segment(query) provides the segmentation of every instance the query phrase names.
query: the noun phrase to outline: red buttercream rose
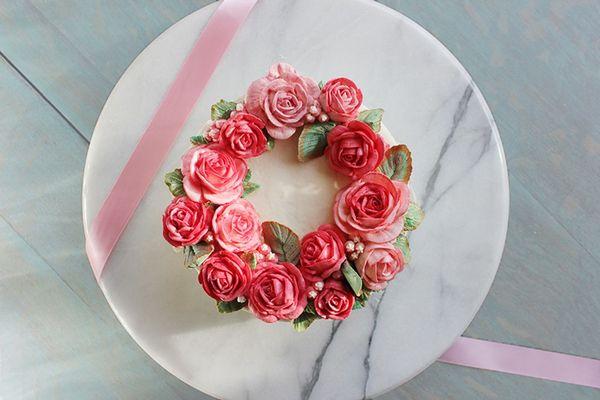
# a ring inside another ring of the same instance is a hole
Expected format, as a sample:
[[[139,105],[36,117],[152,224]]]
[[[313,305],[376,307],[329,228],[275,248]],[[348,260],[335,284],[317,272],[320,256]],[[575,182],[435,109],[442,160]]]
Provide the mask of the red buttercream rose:
[[[280,320],[292,320],[298,317],[303,311],[307,303],[306,290],[305,282],[298,268],[293,264],[284,262],[280,264],[268,261],[265,261],[258,264],[253,271],[253,278],[248,293],[248,308],[260,319],[266,322],[271,323]]]
[[[381,162],[385,153],[385,145],[381,137],[370,128],[370,126],[363,122],[354,120],[349,122],[345,125],[338,125],[331,130],[327,136],[327,145],[325,153],[329,161],[330,166],[333,170],[356,179],[375,169]]]
[[[334,201],[333,212],[336,225],[345,233],[358,236],[369,242],[382,243],[389,242],[395,239],[402,231],[404,224],[403,216],[408,207],[410,199],[410,192],[408,186],[403,182],[391,180],[381,173],[372,172],[353,182],[338,192]]]
[[[218,204],[223,204],[239,198],[243,192],[243,180],[246,175],[248,168],[244,160],[230,155],[219,145],[214,144],[205,146],[196,146],[190,149],[184,156],[182,160],[183,186],[188,197],[197,202],[208,201]]]
[[[216,241],[224,249],[230,251],[236,251],[240,252],[253,250],[260,245],[262,231],[260,221],[253,205],[248,201],[244,199],[239,199],[230,203],[218,207],[214,214],[212,225]]]
[[[352,80],[345,78],[336,78],[327,82],[322,89],[319,99],[323,110],[327,113],[331,120],[344,123],[353,119],[358,115],[360,106],[362,105],[363,96],[361,91]]]
[[[348,317],[352,311],[355,300],[354,294],[347,289],[341,281],[332,279],[330,279],[325,282],[324,287],[318,294],[314,300],[314,304],[317,314],[323,318],[339,320],[342,320]]]
[[[245,295],[251,281],[252,272],[249,266],[237,255],[231,252],[225,251],[220,251],[213,254],[206,260],[202,264],[199,272],[198,279],[207,294],[214,299],[221,301],[231,301]]]
[[[174,198],[165,211],[163,217],[163,237],[173,246],[178,247],[192,245],[198,243],[201,239],[208,231],[213,214],[213,209],[205,204],[195,202],[184,196]]]
[[[329,277],[334,272],[340,269],[341,265],[346,258],[345,253],[343,234],[334,225],[322,225],[315,231],[309,233],[302,238],[300,254],[300,269],[306,281],[313,283],[318,281],[322,281]]]
[[[267,140],[263,131],[265,124],[256,116],[243,112],[239,112],[222,124],[219,134],[219,138],[221,143],[230,154],[236,157],[247,159],[261,155],[267,148]]]

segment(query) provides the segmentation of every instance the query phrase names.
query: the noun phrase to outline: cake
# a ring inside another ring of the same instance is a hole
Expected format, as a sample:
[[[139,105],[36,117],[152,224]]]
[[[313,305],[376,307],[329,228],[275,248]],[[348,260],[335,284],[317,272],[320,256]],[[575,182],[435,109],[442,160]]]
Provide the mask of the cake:
[[[384,290],[390,281],[405,268],[411,258],[407,234],[418,227],[424,216],[420,207],[412,200],[408,184],[412,170],[412,155],[406,145],[396,143],[382,123],[383,110],[365,108],[361,89],[349,78],[336,78],[320,83],[300,74],[289,64],[280,63],[272,66],[266,75],[252,82],[243,98],[236,101],[219,100],[211,108],[211,120],[191,139],[192,147],[183,155],[181,167],[165,175],[165,183],[174,197],[163,214],[163,236],[170,245],[182,250],[185,266],[196,271],[199,284],[207,295],[214,299],[218,312],[227,313],[245,309],[264,322],[290,321],[296,331],[304,331],[318,319],[342,320],[364,306],[373,292]]]

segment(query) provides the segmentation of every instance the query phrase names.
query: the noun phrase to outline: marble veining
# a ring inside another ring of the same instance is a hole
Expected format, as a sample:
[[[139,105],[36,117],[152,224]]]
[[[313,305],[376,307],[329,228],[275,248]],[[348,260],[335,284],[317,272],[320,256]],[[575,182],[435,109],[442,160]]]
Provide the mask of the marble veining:
[[[497,269],[505,236],[508,206],[506,170],[498,134],[483,99],[464,70],[445,48],[410,20],[376,3],[359,0],[308,0],[289,2],[262,0],[257,5],[225,55],[164,164],[161,174],[173,168],[188,144],[187,139],[207,120],[210,104],[220,98],[235,98],[274,61],[288,61],[306,74],[322,80],[345,74],[361,85],[367,104],[385,108],[384,123],[398,142],[407,144],[413,153],[414,167],[411,185],[417,199],[425,206],[427,217],[421,228],[411,236],[412,262],[380,297],[342,323],[318,322],[305,334],[297,334],[285,323],[267,325],[242,312],[225,316],[216,313],[213,303],[198,288],[194,275],[180,267],[181,258],[162,243],[159,215],[170,197],[159,178],[152,184],[108,263],[101,287],[119,319],[141,347],[168,371],[207,394],[224,399],[348,400],[370,398],[405,382],[433,362],[468,325],[487,293]],[[109,97],[92,138],[84,179],[84,221],[87,228],[190,46],[216,6],[212,5],[185,18],[159,37],[132,63]],[[301,215],[312,204],[299,204],[297,212]]]

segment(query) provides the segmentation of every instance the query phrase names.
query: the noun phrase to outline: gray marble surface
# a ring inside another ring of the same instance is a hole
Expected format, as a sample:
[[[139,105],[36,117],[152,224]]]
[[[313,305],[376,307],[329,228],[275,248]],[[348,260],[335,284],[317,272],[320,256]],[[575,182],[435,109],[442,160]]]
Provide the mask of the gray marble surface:
[[[58,398],[63,399],[205,398],[163,370],[139,349],[115,319],[93,279],[84,256],[79,206],[82,172],[87,145],[100,109],[116,81],[135,56],[166,27],[207,2],[203,1],[150,1],[143,3],[32,0],[0,2],[0,133],[1,137],[0,200],[0,304],[1,342],[0,397],[10,399]],[[592,333],[600,330],[599,265],[598,194],[600,123],[596,94],[600,91],[598,34],[599,6],[594,2],[514,1],[498,2],[454,2],[384,1],[432,31],[463,63],[487,98],[499,126],[507,155],[511,185],[511,213],[506,250],[492,290],[465,335],[600,358],[600,339]],[[478,399],[513,398],[532,399],[597,398],[598,390],[437,363],[381,399]]]

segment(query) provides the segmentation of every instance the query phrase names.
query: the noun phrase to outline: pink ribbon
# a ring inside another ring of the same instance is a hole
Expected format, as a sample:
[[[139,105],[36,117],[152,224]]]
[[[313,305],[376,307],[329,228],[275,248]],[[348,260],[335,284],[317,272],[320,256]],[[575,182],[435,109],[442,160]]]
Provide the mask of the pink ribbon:
[[[236,32],[248,15],[257,0],[223,0],[200,35],[157,110],[94,220],[86,239],[86,249],[95,277],[99,280],[108,259],[117,242],[163,162],[171,147]],[[528,348],[462,337],[440,358],[442,362],[527,376],[556,381],[600,388],[600,361],[596,360]]]
[[[198,38],[145,131],[94,220],[86,238],[86,251],[96,279],[99,280],[108,259],[122,233],[155,176],[193,108],[236,32],[244,21],[257,0],[223,0]]]
[[[553,352],[471,338],[459,337],[449,349],[440,357],[439,361],[452,364],[525,376],[591,387],[600,389],[600,360],[586,358]]]

